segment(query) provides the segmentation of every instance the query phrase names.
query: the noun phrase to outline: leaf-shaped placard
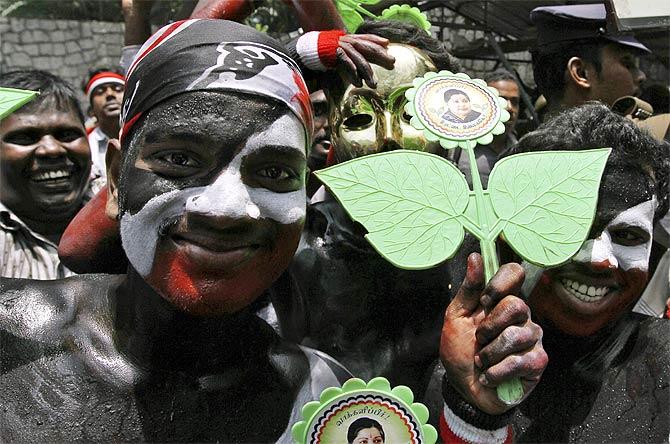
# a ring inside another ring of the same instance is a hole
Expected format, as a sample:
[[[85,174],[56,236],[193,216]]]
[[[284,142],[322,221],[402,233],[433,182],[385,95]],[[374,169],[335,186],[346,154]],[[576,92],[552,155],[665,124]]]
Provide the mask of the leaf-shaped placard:
[[[9,88],[0,88],[0,119],[4,118],[22,106],[36,97],[38,93],[33,91]]]
[[[460,218],[468,203],[468,186],[462,173],[450,162],[440,157],[422,152],[401,150],[363,157],[316,172],[317,177],[331,190],[352,218],[362,224],[368,231],[366,238],[380,254],[397,267],[407,269],[425,269],[436,265],[453,256],[463,240],[464,231]]]
[[[496,163],[490,176],[488,188],[494,210],[503,223],[503,232],[508,243],[522,257],[528,261],[544,267],[558,265],[570,259],[579,249],[587,237],[595,214],[600,180],[611,149],[603,148],[594,150],[542,152],[526,153],[505,158]]]

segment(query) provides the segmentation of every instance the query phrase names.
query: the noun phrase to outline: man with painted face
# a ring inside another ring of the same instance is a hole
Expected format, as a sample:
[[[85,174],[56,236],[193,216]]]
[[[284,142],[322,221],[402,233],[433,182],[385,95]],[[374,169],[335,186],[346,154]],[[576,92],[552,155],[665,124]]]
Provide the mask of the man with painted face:
[[[410,271],[397,269],[380,256],[364,238],[365,230],[351,220],[339,203],[322,188],[311,201],[306,228],[299,249],[290,269],[300,291],[292,301],[286,298],[274,302],[284,335],[294,340],[321,350],[338,359],[355,375],[364,379],[381,375],[389,378],[392,383],[409,385],[419,397],[424,391],[424,375],[437,356],[442,315],[450,297],[452,277],[447,265],[424,271]],[[412,127],[403,108],[406,102],[404,94],[417,76],[444,69],[459,72],[459,68],[446,50],[443,43],[431,38],[426,32],[408,24],[394,21],[365,22],[357,32],[380,35],[391,40],[387,50],[397,60],[392,70],[371,64],[377,88],[346,82],[331,82],[328,86],[332,145],[329,160],[340,162],[364,155],[403,148],[439,153],[445,152],[438,144],[426,141],[422,132]]]
[[[312,119],[308,93],[297,66],[283,47],[268,36],[233,22],[213,20],[186,20],[161,28],[141,49],[128,72],[121,141],[110,141],[108,216],[119,218],[122,243],[130,263],[126,275],[84,275],[66,280],[44,282],[6,279],[0,282],[0,403],[3,407],[2,439],[9,441],[152,441],[289,442],[291,425],[300,417],[300,408],[327,386],[338,385],[348,373],[323,354],[288,343],[254,313],[252,302],[278,278],[291,259],[299,239],[305,214],[305,160],[311,137]]]
[[[546,271],[524,263],[527,278],[523,287],[533,318],[544,329],[543,343],[550,361],[536,388],[521,405],[511,420],[519,442],[661,442],[667,439],[670,429],[667,407],[670,400],[670,348],[668,341],[669,321],[639,314],[631,311],[647,282],[653,223],[668,210],[668,179],[670,172],[670,153],[668,144],[658,142],[639,130],[632,121],[616,115],[600,104],[589,104],[566,111],[521,139],[511,154],[543,150],[569,150],[612,147],[601,182],[598,205],[591,233],[577,254],[566,264]],[[451,390],[444,391],[452,394],[446,405],[459,406],[458,396]],[[482,353],[479,361],[485,366],[490,365],[489,355]],[[449,375],[454,373],[455,362],[446,360]],[[446,334],[443,338],[443,348],[453,340]],[[461,385],[453,384],[462,393],[469,393]]]

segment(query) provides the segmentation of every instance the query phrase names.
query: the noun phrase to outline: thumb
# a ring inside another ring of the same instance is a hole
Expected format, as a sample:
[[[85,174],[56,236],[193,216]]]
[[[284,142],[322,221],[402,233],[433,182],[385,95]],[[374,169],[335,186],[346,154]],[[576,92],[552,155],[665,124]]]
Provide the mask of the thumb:
[[[467,269],[465,278],[456,295],[449,306],[449,310],[452,316],[466,316],[472,313],[479,305],[479,301],[481,294],[485,287],[485,277],[483,260],[480,254],[476,253],[471,253],[467,260]]]

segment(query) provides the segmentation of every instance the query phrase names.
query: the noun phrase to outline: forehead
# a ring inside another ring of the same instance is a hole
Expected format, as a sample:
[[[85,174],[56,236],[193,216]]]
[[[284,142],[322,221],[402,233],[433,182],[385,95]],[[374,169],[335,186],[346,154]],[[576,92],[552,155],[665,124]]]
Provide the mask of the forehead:
[[[654,196],[654,185],[652,179],[641,171],[627,166],[615,166],[606,168],[600,187],[598,205],[593,227],[594,230],[600,231],[619,214],[643,202],[651,200]]]
[[[519,89],[515,81],[508,80],[498,80],[489,83],[489,86],[496,88],[499,92],[501,96],[507,97],[514,96],[519,96]]]
[[[83,125],[79,118],[78,114],[72,109],[53,109],[48,105],[40,106],[35,106],[27,110],[21,110],[24,112],[16,112],[8,116],[0,121],[0,133],[5,133],[26,128],[49,128],[55,126],[75,126],[79,127]]]

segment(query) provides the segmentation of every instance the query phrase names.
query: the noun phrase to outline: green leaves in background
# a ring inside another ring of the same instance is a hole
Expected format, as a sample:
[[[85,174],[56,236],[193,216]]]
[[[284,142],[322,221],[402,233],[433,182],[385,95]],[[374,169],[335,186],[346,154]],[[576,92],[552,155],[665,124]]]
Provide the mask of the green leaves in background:
[[[406,269],[425,269],[436,265],[450,257],[456,252],[464,237],[464,229],[458,218],[465,210],[468,203],[468,186],[462,173],[450,162],[440,157],[421,152],[399,150],[387,153],[362,157],[315,173],[334,194],[354,220],[360,222],[368,231],[366,238],[381,255],[398,267]]]
[[[37,92],[10,88],[0,88],[0,119],[4,118],[28,102],[34,99],[38,94]]]
[[[491,173],[488,185],[492,204],[496,214],[504,223],[503,232],[507,242],[523,259],[541,266],[553,266],[565,262],[577,252],[588,235],[596,209],[600,179],[611,149],[604,148],[595,150],[543,152],[526,153],[505,158],[498,162]]]

